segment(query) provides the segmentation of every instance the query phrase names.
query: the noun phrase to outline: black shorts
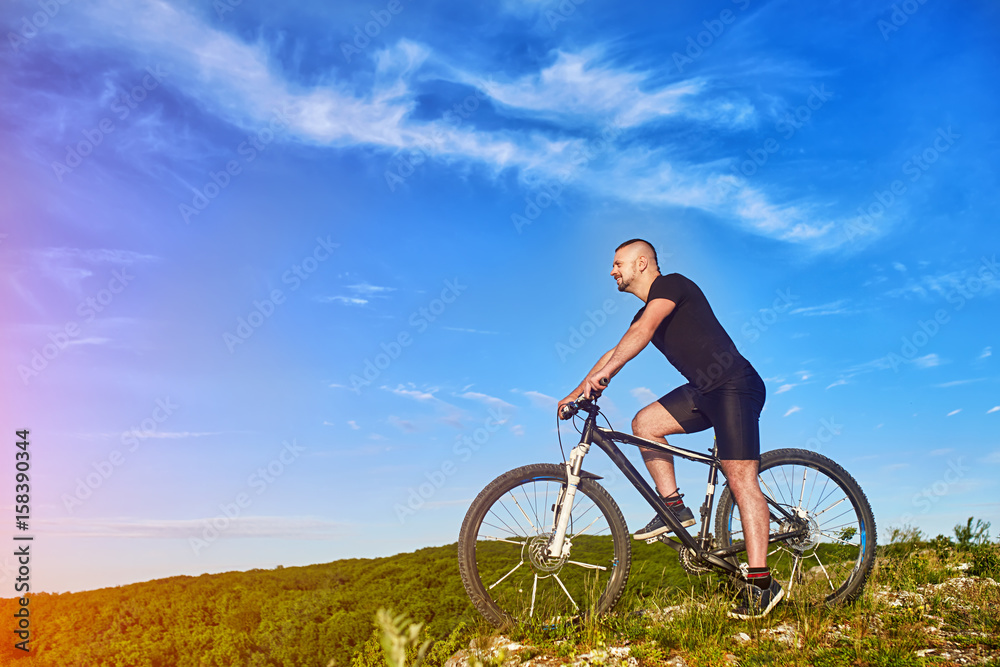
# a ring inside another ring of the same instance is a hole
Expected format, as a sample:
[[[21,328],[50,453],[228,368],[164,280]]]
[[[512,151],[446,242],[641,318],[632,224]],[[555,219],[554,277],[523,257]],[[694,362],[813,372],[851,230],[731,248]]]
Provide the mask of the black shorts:
[[[765,401],[766,389],[759,375],[752,367],[748,367],[745,373],[731,378],[714,390],[703,393],[689,383],[675,389],[658,400],[688,434],[714,427],[718,448],[718,457],[723,460],[760,460],[759,417]]]

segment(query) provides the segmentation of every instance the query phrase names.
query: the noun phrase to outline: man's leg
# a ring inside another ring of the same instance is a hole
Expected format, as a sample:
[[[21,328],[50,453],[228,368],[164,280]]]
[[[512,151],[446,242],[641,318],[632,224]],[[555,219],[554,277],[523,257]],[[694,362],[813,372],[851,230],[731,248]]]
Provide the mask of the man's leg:
[[[740,512],[740,517],[747,549],[748,566],[752,568],[762,568],[766,566],[767,549],[770,523],[768,506],[758,482],[759,460],[721,460],[721,467]]]
[[[666,435],[680,434],[685,432],[675,418],[658,402],[654,402],[641,410],[632,421],[632,431],[634,435],[666,444]],[[643,460],[653,479],[658,492],[664,497],[674,494],[677,488],[674,466],[673,455],[652,449],[640,447]]]
[[[644,461],[653,479],[658,492],[675,518],[685,527],[696,524],[692,511],[684,505],[677,488],[672,455],[655,449],[640,447]],[[665,435],[684,433],[684,429],[669,411],[661,403],[657,402],[648,406],[638,413],[632,423],[633,433],[638,436],[666,444]],[[646,526],[635,532],[634,537],[641,540],[653,538],[672,531],[658,514]]]

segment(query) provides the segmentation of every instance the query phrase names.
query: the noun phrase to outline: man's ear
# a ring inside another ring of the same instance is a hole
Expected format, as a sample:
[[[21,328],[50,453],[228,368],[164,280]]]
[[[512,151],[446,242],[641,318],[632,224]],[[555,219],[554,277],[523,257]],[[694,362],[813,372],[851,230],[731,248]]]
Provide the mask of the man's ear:
[[[639,273],[644,272],[648,266],[648,261],[646,257],[641,254],[637,259],[637,268]]]

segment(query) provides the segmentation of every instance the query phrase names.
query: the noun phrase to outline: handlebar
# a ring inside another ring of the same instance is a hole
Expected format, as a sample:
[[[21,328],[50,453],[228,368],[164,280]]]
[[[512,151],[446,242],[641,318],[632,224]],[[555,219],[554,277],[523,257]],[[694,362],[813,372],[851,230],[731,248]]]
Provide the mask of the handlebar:
[[[593,402],[593,398],[586,398],[582,393],[574,402],[564,405],[560,411],[560,417],[565,420],[574,416],[582,409],[583,409]],[[604,377],[599,380],[599,384],[604,387],[608,386],[609,382],[609,378]]]

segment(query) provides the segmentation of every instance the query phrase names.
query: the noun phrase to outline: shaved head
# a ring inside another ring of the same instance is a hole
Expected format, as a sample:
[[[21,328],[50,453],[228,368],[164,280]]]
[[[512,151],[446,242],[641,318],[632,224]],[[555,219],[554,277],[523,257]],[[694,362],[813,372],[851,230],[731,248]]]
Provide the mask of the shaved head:
[[[659,270],[656,252],[652,245],[648,242],[642,239],[632,239],[623,243],[616,248],[616,252],[625,249],[625,254],[631,261],[635,261],[641,256],[645,256],[650,264],[655,268]]]
[[[633,239],[623,243],[616,248],[611,275],[616,280],[619,292],[629,292],[637,295],[641,299],[645,300],[650,285],[655,278],[660,275],[655,249],[647,241],[640,239]]]

